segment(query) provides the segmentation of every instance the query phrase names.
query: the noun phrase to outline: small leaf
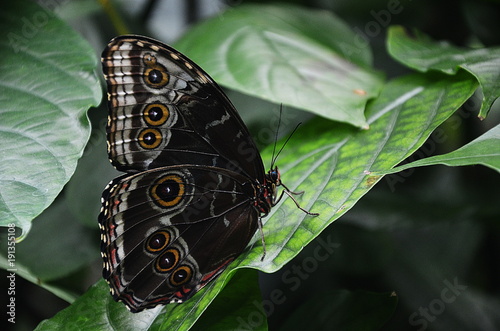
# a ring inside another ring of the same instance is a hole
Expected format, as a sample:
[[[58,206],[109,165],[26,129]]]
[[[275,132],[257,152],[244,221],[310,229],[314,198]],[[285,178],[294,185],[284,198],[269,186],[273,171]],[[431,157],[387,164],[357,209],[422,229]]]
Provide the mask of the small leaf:
[[[389,29],[387,45],[389,53],[397,60],[406,65],[414,69],[424,72],[431,70],[438,70],[444,73],[451,74],[455,74],[460,68],[465,70],[472,74],[478,81],[483,91],[483,100],[479,116],[481,119],[486,117],[493,103],[500,95],[500,81],[498,78],[500,75],[500,47],[485,48],[477,49],[463,49],[453,46],[446,42],[434,42],[427,36],[415,30],[415,37],[409,37],[402,26],[394,26]]]
[[[269,5],[252,6],[248,5],[232,9],[192,29],[175,45],[206,70],[219,83],[232,89],[277,103],[304,109],[331,119],[352,124],[359,127],[367,127],[364,113],[367,100],[378,95],[383,83],[379,74],[370,69],[371,54],[368,46],[360,48],[353,43],[357,36],[340,19],[328,12],[310,10],[300,7]]]
[[[454,151],[446,154],[426,158],[402,165],[394,168],[384,174],[393,173],[405,170],[409,168],[432,165],[441,164],[452,166],[460,166],[481,164],[499,172],[500,172],[500,125],[493,128],[473,141]]]
[[[13,1],[0,3],[0,29],[4,43],[0,50],[2,81],[0,85],[1,120],[0,137],[0,150],[2,154],[0,161],[0,226],[13,222],[22,229],[22,238],[26,235],[30,228],[32,219],[50,205],[74,172],[78,160],[89,137],[90,129],[86,114],[88,108],[99,103],[101,99],[101,90],[99,81],[94,72],[97,62],[93,49],[67,25],[56,17],[47,9],[31,1]]]

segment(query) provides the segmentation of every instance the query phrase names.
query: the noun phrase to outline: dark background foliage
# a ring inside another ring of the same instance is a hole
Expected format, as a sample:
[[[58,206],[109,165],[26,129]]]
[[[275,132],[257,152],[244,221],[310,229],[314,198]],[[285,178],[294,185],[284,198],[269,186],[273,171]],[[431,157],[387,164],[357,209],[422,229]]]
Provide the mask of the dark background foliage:
[[[498,193],[500,178],[494,170],[482,166],[449,167],[439,166],[411,169],[385,177],[346,214],[327,228],[296,257],[275,274],[258,273],[262,298],[251,301],[257,312],[265,311],[269,330],[328,329],[328,325],[336,325],[343,329],[373,330],[376,325],[385,330],[494,330],[500,328],[499,310],[500,244]],[[390,79],[412,71],[389,57],[385,44],[387,26],[399,24],[409,28],[417,28],[436,40],[446,40],[457,46],[485,45],[490,46],[500,44],[500,4],[496,1],[415,1],[377,0],[361,2],[349,1],[306,1],[294,0],[287,3],[331,11],[344,20],[355,31],[366,38],[373,50],[374,66]],[[62,277],[51,277],[49,282],[78,296],[100,278],[99,239],[96,217],[99,207],[98,198],[78,195],[88,186],[95,187],[97,197],[107,181],[116,174],[110,166],[96,167],[95,159],[106,159],[104,138],[102,129],[106,114],[105,106],[88,111],[93,129],[90,141],[73,177],[53,205],[34,222],[32,231],[45,233],[38,238],[59,238],[67,242],[67,260],[82,258],[77,252],[79,245],[95,246],[95,252],[85,257],[86,263]],[[189,0],[174,8],[162,1],[114,2],[119,14],[133,33],[150,35],[171,43],[192,25],[209,15],[202,1]],[[498,109],[493,109],[486,120],[480,121],[476,118],[480,105],[480,96],[474,95],[465,105],[436,131],[411,159],[447,153],[471,141],[498,123]],[[113,24],[108,12],[91,0],[62,2],[60,15],[93,44],[98,55],[107,41],[117,34],[117,23]],[[70,304],[44,289],[19,277],[16,284],[17,316],[16,330],[30,330]],[[228,92],[262,148],[270,142],[259,138],[257,132],[266,119],[244,111],[259,102],[236,92]],[[79,237],[60,228],[50,226],[50,221],[62,216],[80,221],[79,233],[90,233],[91,243],[81,243]],[[195,328],[204,330],[216,319],[225,315],[217,300],[199,320]],[[175,31],[161,31],[158,18],[165,10],[176,11],[179,20]],[[19,254],[37,260],[36,250],[44,241],[30,242],[28,238],[23,246],[19,245]],[[265,324],[262,313],[242,316],[240,327],[260,327]],[[225,1],[212,4],[210,16],[226,6],[235,7],[251,2],[264,3],[269,1]],[[0,289],[8,288],[7,272],[0,270]],[[387,15],[388,7],[397,3],[403,9],[399,13]],[[297,118],[309,119],[311,114],[298,112]],[[61,202],[65,196],[73,196],[73,203]],[[398,299],[397,306],[390,300],[392,292]],[[386,306],[380,305],[380,298],[389,298]],[[241,277],[255,277],[244,270]],[[359,326],[352,322],[358,318]],[[376,316],[392,316],[387,319]]]

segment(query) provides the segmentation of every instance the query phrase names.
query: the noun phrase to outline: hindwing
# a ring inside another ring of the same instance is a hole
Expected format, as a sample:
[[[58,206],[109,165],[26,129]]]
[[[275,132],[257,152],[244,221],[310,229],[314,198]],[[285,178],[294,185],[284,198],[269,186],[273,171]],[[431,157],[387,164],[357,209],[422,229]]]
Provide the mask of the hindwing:
[[[250,202],[255,193],[245,177],[237,173],[219,168],[183,165],[159,168],[115,179],[103,193],[103,208],[100,218],[104,264],[104,276],[110,285],[115,299],[125,302],[132,311],[138,311],[162,303],[181,302],[188,298],[221,272],[232,260],[242,252],[256,230],[259,215]]]

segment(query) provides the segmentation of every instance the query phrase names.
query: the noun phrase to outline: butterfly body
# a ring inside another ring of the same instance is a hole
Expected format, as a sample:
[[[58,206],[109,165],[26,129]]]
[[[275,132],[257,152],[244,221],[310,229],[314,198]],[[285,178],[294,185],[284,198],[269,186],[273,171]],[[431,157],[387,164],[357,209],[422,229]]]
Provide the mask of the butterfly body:
[[[276,202],[276,188],[282,184],[276,167],[265,173],[261,157],[246,127],[234,107],[217,84],[198,66],[176,50],[155,40],[137,36],[121,36],[112,40],[102,54],[103,71],[108,85],[108,105],[110,110],[107,128],[109,157],[113,165],[126,174],[112,181],[104,190],[99,221],[101,232],[101,249],[104,262],[103,276],[109,283],[114,300],[123,301],[132,312],[172,302],[183,302],[220,274],[247,246],[260,224],[261,217],[267,215]]]

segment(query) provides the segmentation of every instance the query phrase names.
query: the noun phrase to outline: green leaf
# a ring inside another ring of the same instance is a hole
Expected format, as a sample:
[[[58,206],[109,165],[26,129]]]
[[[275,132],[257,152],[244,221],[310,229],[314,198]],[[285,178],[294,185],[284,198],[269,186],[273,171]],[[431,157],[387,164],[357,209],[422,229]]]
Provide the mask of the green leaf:
[[[148,330],[161,310],[159,307],[134,314],[127,311],[124,305],[114,302],[109,292],[108,286],[103,279],[93,286],[82,296],[76,300],[74,304],[56,314],[53,318],[41,322],[35,330],[119,330]],[[107,295],[102,294],[107,291]]]
[[[281,180],[293,191],[305,191],[304,195],[295,197],[305,209],[320,213],[319,217],[310,217],[301,211],[288,199],[283,199],[270,213],[264,225],[267,253],[265,261],[261,263],[259,258],[262,252],[259,235],[255,239],[255,247],[249,253],[245,262],[263,271],[272,272],[282,267],[331,223],[346,212],[383,177],[373,176],[373,172],[390,169],[410,155],[424,143],[433,131],[459,108],[473,93],[477,85],[468,74],[462,72],[454,76],[439,75],[411,75],[393,80],[386,85],[380,95],[367,109],[367,116],[370,130],[360,130],[344,125],[329,122],[319,118],[307,123],[293,138],[294,142],[287,145],[277,162],[281,167]],[[263,159],[271,160],[270,149],[263,152]]]
[[[36,330],[52,330],[57,329],[76,330],[186,330],[190,328],[200,314],[184,314],[184,309],[178,310],[187,304],[171,304],[167,306],[167,312],[162,312],[162,307],[158,307],[135,314],[130,313],[123,304],[115,302],[109,294],[109,287],[102,279],[92,287],[89,291],[79,298],[69,307],[63,310],[53,317],[40,323]],[[258,306],[261,302],[256,270],[246,270],[239,273],[228,285],[210,308],[211,312],[207,318],[199,320],[199,330],[208,330],[235,329],[239,325],[244,325],[246,321],[241,319],[241,316],[246,317],[255,312],[263,314],[262,308]],[[166,324],[172,318],[188,324]],[[266,330],[265,316],[263,316],[261,329]],[[200,296],[196,295],[192,300]],[[223,311],[218,315],[217,311]]]
[[[5,255],[0,255],[0,268],[7,270],[7,274],[15,274],[16,277],[19,276],[33,283],[38,285],[43,288],[60,298],[68,302],[73,302],[77,298],[77,294],[71,292],[56,285],[52,285],[48,283],[39,281],[39,279],[25,266],[18,262],[14,261],[14,265]]]
[[[367,100],[377,96],[382,86],[381,76],[370,69],[371,55],[368,47],[359,48],[355,45],[356,35],[340,19],[325,11],[310,10],[300,7],[269,5],[248,5],[229,10],[222,14],[195,27],[176,44],[177,48],[185,53],[204,68],[217,82],[232,89],[277,103],[304,109],[327,118],[363,127],[367,125],[364,115]]]
[[[20,264],[24,266],[27,273],[23,274],[24,279],[29,274],[29,279],[36,279],[36,283],[39,284],[60,278],[72,273],[94,261],[99,255],[99,238],[95,236],[95,232],[72,220],[72,218],[67,216],[71,214],[64,200],[59,198],[37,218],[33,225],[32,232],[26,239],[21,242],[16,244],[16,264]],[[54,234],[57,234],[57,241],[55,239]],[[54,238],[48,242],[47,238]],[[70,249],[64,249],[68,247],[73,247]],[[4,253],[0,251],[0,256]]]
[[[185,303],[167,305],[154,323],[155,329],[186,330],[190,328],[230,279],[236,269],[249,267],[272,273],[281,268],[294,257],[326,227],[346,212],[383,177],[373,176],[371,172],[391,169],[420,147],[434,130],[468,99],[478,85],[464,71],[454,76],[417,74],[393,80],[387,84],[381,94],[366,110],[370,130],[360,130],[352,126],[317,118],[302,126],[288,143],[278,159],[284,183],[292,190],[305,191],[304,195],[294,197],[306,209],[320,213],[319,217],[311,217],[300,211],[290,199],[283,198],[264,220],[264,233],[267,253],[264,260],[260,233],[256,233],[251,244],[252,248],[244,253],[222,273],[216,281],[212,282]],[[107,288],[101,288],[100,295],[110,300],[92,302],[96,311],[112,311],[117,314],[125,314],[126,310],[123,304],[112,302]],[[273,151],[269,148],[262,152],[264,160],[271,160]],[[78,305],[89,306],[90,296],[77,301]],[[323,242],[327,251],[335,248],[328,242]]]
[[[481,164],[499,172],[500,172],[500,125],[493,128],[473,141],[454,151],[446,154],[426,158],[400,166],[394,168],[384,174],[398,172],[415,167],[442,164],[450,166],[460,166]]]
[[[486,117],[493,103],[500,95],[500,81],[498,78],[500,75],[500,47],[485,48],[477,49],[462,49],[451,45],[447,42],[437,42],[433,41],[427,36],[417,31],[414,32],[415,37],[410,37],[402,26],[394,26],[389,29],[387,45],[389,53],[397,60],[411,68],[424,72],[431,70],[437,70],[449,74],[454,74],[461,68],[472,74],[478,81],[483,91],[483,100],[479,116],[482,119]]]
[[[2,77],[0,87],[0,114],[1,118],[0,139],[1,156],[0,161],[0,227],[12,223],[22,229],[22,238],[29,232],[32,219],[50,205],[74,172],[78,160],[89,137],[90,129],[86,114],[88,108],[99,103],[101,99],[101,90],[99,81],[94,72],[97,62],[93,49],[67,25],[52,14],[49,10],[30,1],[13,1],[0,3],[0,27],[3,43],[0,52]]]

